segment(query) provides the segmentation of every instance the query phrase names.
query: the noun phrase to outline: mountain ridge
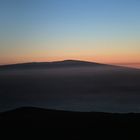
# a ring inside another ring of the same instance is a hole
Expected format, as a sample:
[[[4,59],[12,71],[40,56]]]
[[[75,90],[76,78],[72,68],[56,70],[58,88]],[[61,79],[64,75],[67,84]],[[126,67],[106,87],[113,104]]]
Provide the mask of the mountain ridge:
[[[69,59],[67,60],[58,61],[46,62],[32,62],[22,63],[12,64],[4,65],[0,65],[0,70],[3,69],[31,69],[29,68],[33,69],[36,68],[34,69],[47,68],[52,68],[67,67],[93,67],[97,66],[102,67],[100,66],[107,67],[122,68],[134,69],[137,70],[135,69],[140,70],[136,68],[124,67],[126,66],[120,66],[108,64],[99,63],[95,62],[84,61],[80,60],[75,60]]]
[[[17,66],[13,67],[5,68],[0,69],[0,92],[1,96],[0,101],[1,105],[0,107],[0,111],[9,110],[7,109],[16,108],[22,106],[32,106],[50,108],[60,110],[84,111],[89,112],[89,111],[122,112],[140,112],[139,108],[140,104],[140,70],[130,69],[121,67],[104,65],[96,65],[92,63],[86,63],[68,60],[69,61],[58,62],[48,65],[44,67],[34,64],[26,68],[26,65]]]
[[[0,65],[0,67],[7,66],[20,65],[34,64],[56,64],[61,63],[65,64],[74,63],[82,63],[95,64],[100,64],[102,63],[92,62],[80,60],[76,60],[68,59],[66,60],[57,61],[53,61],[39,62],[32,62],[18,63],[12,64]]]

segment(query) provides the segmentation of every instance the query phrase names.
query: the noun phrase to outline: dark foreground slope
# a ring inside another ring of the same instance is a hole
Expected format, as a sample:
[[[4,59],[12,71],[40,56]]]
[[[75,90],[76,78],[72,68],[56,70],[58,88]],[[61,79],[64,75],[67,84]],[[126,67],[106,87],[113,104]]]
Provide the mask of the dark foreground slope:
[[[50,110],[37,108],[27,107],[23,107],[25,108],[21,108],[0,114],[0,119],[1,127],[3,123],[5,127],[10,126],[14,128],[15,127],[35,127],[42,128],[40,127],[51,128],[87,128],[106,127],[107,129],[108,125],[110,127],[120,126],[121,127],[128,127],[134,125],[140,126],[140,114],[135,114],[131,113],[127,114],[117,114],[109,113],[89,112],[74,112],[64,111]]]

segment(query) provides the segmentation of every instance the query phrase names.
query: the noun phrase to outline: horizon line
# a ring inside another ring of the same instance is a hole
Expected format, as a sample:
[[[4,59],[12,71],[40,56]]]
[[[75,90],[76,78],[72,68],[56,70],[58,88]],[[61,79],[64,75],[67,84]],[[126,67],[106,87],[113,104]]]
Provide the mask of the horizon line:
[[[72,61],[76,61],[87,62],[94,63],[105,64],[118,66],[122,66],[130,68],[136,68],[140,69],[140,62],[129,62],[131,63],[127,62],[122,62],[118,63],[120,62],[114,63],[106,63],[94,61],[85,60],[77,59],[64,59],[60,60],[48,61],[30,61],[15,63],[0,64],[0,66],[5,66],[12,65],[23,64],[38,63],[52,63],[57,62]],[[136,66],[137,65],[139,66]]]

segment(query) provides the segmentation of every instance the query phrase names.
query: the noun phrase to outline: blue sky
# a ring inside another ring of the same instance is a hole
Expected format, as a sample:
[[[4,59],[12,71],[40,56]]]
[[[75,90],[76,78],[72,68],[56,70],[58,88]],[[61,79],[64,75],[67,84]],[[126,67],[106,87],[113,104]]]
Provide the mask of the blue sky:
[[[123,45],[117,46],[117,49],[115,44],[123,42],[122,44],[136,44],[128,47],[125,45],[123,51],[129,52],[133,50],[133,55],[140,55],[136,53],[140,50],[139,46],[140,34],[140,0],[0,0],[0,11],[1,23],[0,27],[1,33],[0,32],[1,39],[0,50],[3,62],[6,63],[6,58],[8,63],[10,63],[9,52],[10,52],[13,62],[24,61],[36,61],[41,55],[41,50],[48,52],[42,54],[43,56],[42,60],[46,61],[49,56],[49,60],[63,56],[62,58],[66,58],[69,57],[76,58],[76,53],[74,57],[73,57],[72,53],[67,55],[66,51],[59,51],[60,50],[65,50],[67,47],[67,51],[73,50],[74,53],[76,45],[81,43],[84,41],[95,45],[83,46],[78,46],[80,54],[84,59],[85,55],[81,53],[87,50],[96,52],[96,50],[102,50],[102,46],[96,42],[113,42],[112,49],[109,54],[115,50],[119,51],[117,53],[121,52]],[[106,52],[104,58],[108,53],[108,48],[106,44]],[[138,58],[130,61],[140,61],[139,56]],[[22,58],[21,61],[17,54],[21,54]],[[28,58],[27,54],[33,55],[33,57]],[[35,53],[39,50],[40,54]],[[39,44],[35,48],[35,44]],[[73,44],[71,46],[66,44]],[[91,54],[88,55],[92,58]],[[97,57],[99,57],[98,54],[97,52]],[[41,43],[46,45],[41,45]],[[56,52],[58,49],[58,54]],[[29,44],[25,43],[28,42]]]

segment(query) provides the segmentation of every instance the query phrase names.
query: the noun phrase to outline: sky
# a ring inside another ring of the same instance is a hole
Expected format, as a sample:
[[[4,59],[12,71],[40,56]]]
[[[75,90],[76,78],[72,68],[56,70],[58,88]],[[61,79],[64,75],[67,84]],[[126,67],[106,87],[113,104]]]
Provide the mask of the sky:
[[[102,63],[115,64],[120,64],[140,67],[140,1],[138,0],[0,0],[0,65],[17,63],[32,62],[65,60],[66,59],[74,59],[98,62]]]

